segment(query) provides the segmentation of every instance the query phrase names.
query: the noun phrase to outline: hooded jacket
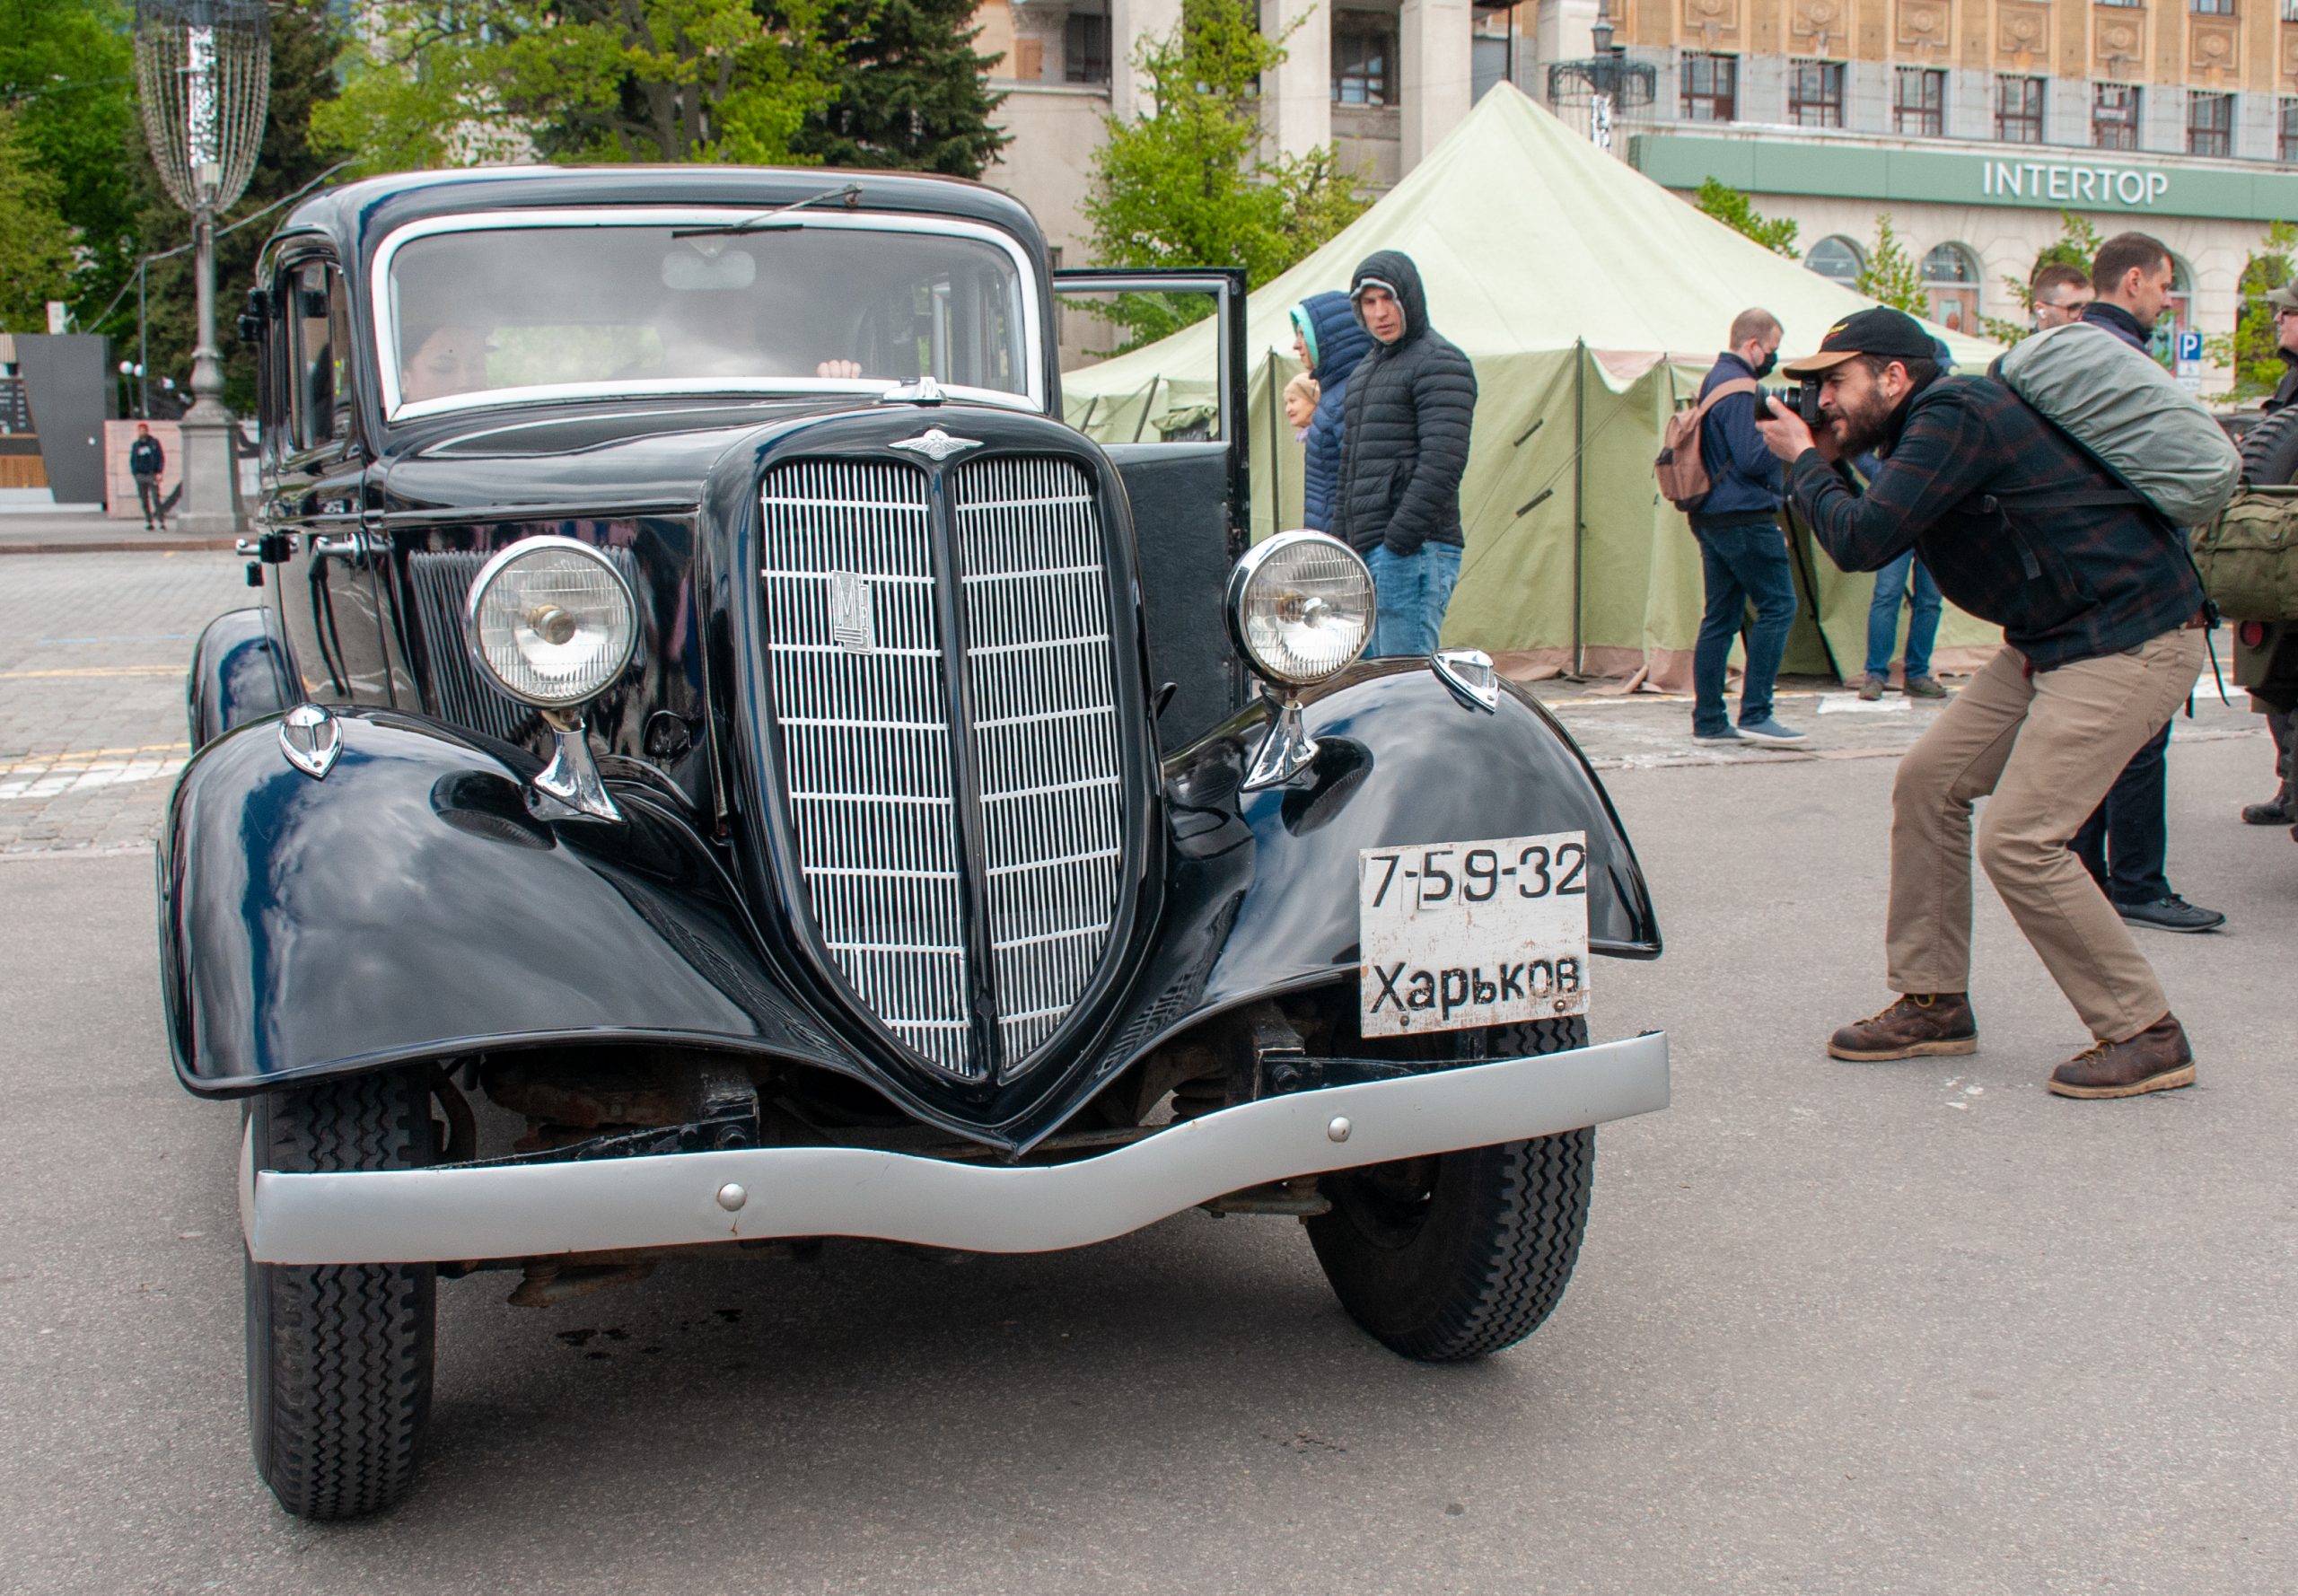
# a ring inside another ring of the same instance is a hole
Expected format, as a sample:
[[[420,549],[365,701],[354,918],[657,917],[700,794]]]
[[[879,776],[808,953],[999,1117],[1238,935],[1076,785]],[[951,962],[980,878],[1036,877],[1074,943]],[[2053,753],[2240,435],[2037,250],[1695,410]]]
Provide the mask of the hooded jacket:
[[[1313,295],[1292,311],[1293,322],[1309,347],[1312,375],[1320,386],[1320,398],[1304,435],[1306,460],[1303,525],[1315,531],[1331,531],[1344,435],[1343,408],[1349,377],[1375,342],[1355,319],[1348,295],[1336,291]]]
[[[1382,250],[1367,257],[1352,276],[1352,300],[1368,283],[1387,286],[1403,311],[1404,328],[1395,344],[1375,344],[1351,375],[1344,403],[1340,477],[1332,531],[1364,555],[1378,546],[1406,558],[1417,554],[1425,543],[1463,544],[1459,492],[1468,460],[1477,384],[1469,357],[1429,326],[1424,287],[1413,261],[1399,251]]]

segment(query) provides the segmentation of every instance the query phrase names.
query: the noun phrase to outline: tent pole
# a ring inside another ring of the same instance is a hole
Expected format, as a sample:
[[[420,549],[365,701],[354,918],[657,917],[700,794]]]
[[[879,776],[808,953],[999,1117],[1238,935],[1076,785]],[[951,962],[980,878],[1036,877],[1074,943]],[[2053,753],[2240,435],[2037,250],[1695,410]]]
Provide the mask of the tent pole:
[[[1574,391],[1574,431],[1573,490],[1574,521],[1572,559],[1572,651],[1573,672],[1575,677],[1584,674],[1584,653],[1583,631],[1583,571],[1584,536],[1584,368],[1587,350],[1584,339],[1575,339]]]
[[[1281,513],[1281,433],[1279,427],[1281,408],[1279,392],[1276,387],[1276,356],[1272,353],[1265,356],[1269,420],[1268,424],[1270,453],[1267,475],[1272,495],[1270,529],[1272,535],[1283,530]]]

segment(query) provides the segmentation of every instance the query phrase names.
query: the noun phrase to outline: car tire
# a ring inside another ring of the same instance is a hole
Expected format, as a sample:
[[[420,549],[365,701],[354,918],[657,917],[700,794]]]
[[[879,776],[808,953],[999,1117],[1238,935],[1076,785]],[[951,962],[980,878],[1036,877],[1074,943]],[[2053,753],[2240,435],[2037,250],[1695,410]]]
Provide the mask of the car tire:
[[[257,1470],[287,1513],[325,1521],[358,1518],[396,1504],[412,1486],[432,1399],[436,1270],[430,1265],[276,1266],[246,1261],[247,1364],[250,1436]],[[256,1169],[286,1171],[404,1169],[429,1163],[435,1143],[428,1086],[417,1073],[396,1070],[269,1093],[252,1101],[247,1119]]]
[[[1513,1345],[1533,1333],[1561,1302],[1579,1252],[1593,1186],[1594,1134],[1592,1126],[1547,1136],[1337,1172],[1320,1181],[1331,1209],[1305,1222],[1317,1256],[1342,1306],[1365,1331],[1401,1355],[1427,1363],[1476,1359]],[[1585,1021],[1574,1017],[1495,1028],[1464,1037],[1478,1057],[1501,1057],[1558,1052],[1586,1046]]]

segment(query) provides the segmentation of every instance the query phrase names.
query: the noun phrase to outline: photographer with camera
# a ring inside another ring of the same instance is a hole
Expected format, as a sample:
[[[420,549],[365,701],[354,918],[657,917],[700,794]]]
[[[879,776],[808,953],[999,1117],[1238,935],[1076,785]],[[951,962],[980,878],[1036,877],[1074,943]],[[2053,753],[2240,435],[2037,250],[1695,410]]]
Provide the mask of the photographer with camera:
[[[1694,654],[1694,741],[1700,742],[1794,742],[1803,735],[1777,722],[1773,710],[1774,687],[1797,604],[1789,557],[1777,514],[1782,501],[1780,468],[1756,429],[1759,380],[1773,369],[1783,334],[1781,324],[1767,311],[1757,307],[1739,313],[1728,332],[1732,346],[1720,355],[1700,388],[1699,457],[1712,485],[1688,517],[1701,550],[1705,606]],[[1752,601],[1757,617],[1747,643],[1737,730],[1724,702],[1728,655]]]
[[[1933,338],[1908,315],[1879,307],[1848,317],[1786,375],[1820,378],[1825,425],[1815,433],[1793,409],[1772,399],[1758,425],[1772,452],[1788,463],[1787,494],[1829,553],[1844,570],[1874,570],[1915,548],[1951,601],[2004,628],[2006,643],[1905,756],[1894,782],[1886,974],[1899,999],[1877,1014],[1836,1031],[1828,1048],[1836,1057],[1864,1061],[1976,1052],[1977,1027],[1969,996],[1973,801],[1993,794],[1978,829],[1977,855],[2017,923],[2096,1040],[2052,1073],[2049,1091],[2076,1098],[2123,1097],[2191,1084],[2195,1068],[2186,1036],[2130,932],[2067,844],[2124,766],[2189,693],[2203,659],[2204,592],[2188,557],[2150,512],[2072,440],[1994,378],[1941,375]],[[1872,450],[1884,463],[1862,493],[1835,462]]]

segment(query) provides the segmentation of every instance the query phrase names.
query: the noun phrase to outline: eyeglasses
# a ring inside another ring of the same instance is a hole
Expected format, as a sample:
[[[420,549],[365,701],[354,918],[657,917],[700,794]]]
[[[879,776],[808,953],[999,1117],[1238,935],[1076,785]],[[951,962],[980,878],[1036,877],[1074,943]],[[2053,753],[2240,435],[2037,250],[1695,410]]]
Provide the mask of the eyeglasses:
[[[2298,316],[2298,308],[2276,306],[2273,311],[2273,319],[2277,321],[2289,317]]]

